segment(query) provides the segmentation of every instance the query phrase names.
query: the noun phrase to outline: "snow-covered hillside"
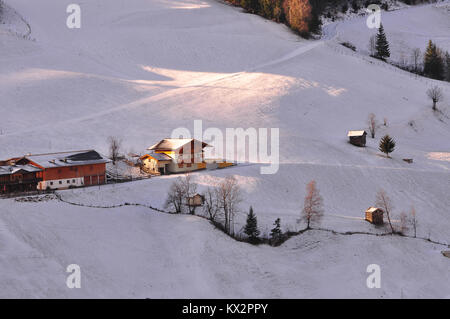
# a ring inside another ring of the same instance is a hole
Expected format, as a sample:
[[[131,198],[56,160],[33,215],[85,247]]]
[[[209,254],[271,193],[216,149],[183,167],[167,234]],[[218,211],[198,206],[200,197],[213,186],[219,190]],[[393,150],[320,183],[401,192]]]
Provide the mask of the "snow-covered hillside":
[[[419,222],[418,235],[450,244],[450,84],[417,77],[342,47],[337,42],[345,39],[364,49],[370,32],[362,18],[327,26],[325,39],[314,41],[300,39],[285,27],[214,0],[96,0],[82,3],[82,29],[66,28],[66,8],[71,1],[47,0],[10,0],[6,1],[31,27],[30,39],[7,31],[0,33],[1,159],[27,153],[93,148],[107,154],[107,136],[120,136],[126,149],[141,152],[180,126],[193,130],[193,120],[203,120],[204,128],[280,128],[280,167],[276,175],[260,175],[260,165],[255,163],[214,171],[206,171],[193,174],[201,189],[228,175],[235,175],[245,194],[236,228],[242,227],[248,207],[253,204],[262,232],[270,231],[273,221],[280,216],[284,229],[300,230],[299,219],[306,183],[315,178],[326,203],[323,227],[343,231],[377,231],[362,219],[364,210],[374,204],[377,189],[387,189],[394,202],[396,214],[415,205]],[[1,297],[370,297],[450,297],[449,261],[439,253],[444,247],[417,239],[353,235],[345,236],[313,231],[293,238],[280,247],[256,247],[233,241],[198,217],[159,214],[144,207],[97,209],[69,205],[56,200],[34,203],[0,200],[0,277]],[[383,17],[388,37],[395,38],[395,52],[425,44],[430,37],[443,47],[449,44],[449,11],[429,5],[386,13]],[[136,202],[162,208],[173,175],[136,182],[60,192],[62,198],[76,203],[107,205]],[[386,116],[389,125],[379,127],[376,139],[368,138],[367,148],[357,148],[347,143],[347,130],[366,129],[367,115],[374,112],[380,121]],[[85,277],[82,290],[68,290],[65,285],[65,267],[71,263],[80,264]],[[366,266],[372,263],[379,263],[384,274],[382,290],[366,288]],[[432,84],[441,86],[447,99],[439,105],[441,113],[433,112],[425,92]],[[398,141],[391,160],[379,155],[378,139],[387,132]],[[401,158],[414,158],[414,164],[405,163]]]
[[[450,21],[449,17],[450,13],[450,1],[437,2],[439,3],[420,5],[388,12],[382,11],[381,16],[381,21],[384,27],[391,46],[392,60],[398,62],[405,59],[410,63],[412,52],[416,47],[424,52],[429,40],[431,40],[444,51],[450,50]],[[369,40],[371,35],[376,34],[377,29],[370,29],[363,26],[367,17],[357,17],[344,22],[337,22],[337,38],[342,41],[348,41],[352,43],[362,52],[369,55]]]

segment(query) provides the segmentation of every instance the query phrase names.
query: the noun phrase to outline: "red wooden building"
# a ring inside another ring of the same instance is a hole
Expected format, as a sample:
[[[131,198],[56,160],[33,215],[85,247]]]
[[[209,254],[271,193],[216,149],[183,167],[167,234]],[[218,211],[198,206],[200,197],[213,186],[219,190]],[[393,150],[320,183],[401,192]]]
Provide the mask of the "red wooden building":
[[[106,183],[106,163],[110,161],[104,158],[97,152],[93,150],[87,150],[85,151],[80,151],[53,153],[45,154],[27,155],[19,159],[14,163],[17,165],[30,165],[42,170],[41,176],[42,180],[37,185],[37,189],[41,190],[56,189],[62,189],[74,187],[79,187],[93,185],[97,185]]]

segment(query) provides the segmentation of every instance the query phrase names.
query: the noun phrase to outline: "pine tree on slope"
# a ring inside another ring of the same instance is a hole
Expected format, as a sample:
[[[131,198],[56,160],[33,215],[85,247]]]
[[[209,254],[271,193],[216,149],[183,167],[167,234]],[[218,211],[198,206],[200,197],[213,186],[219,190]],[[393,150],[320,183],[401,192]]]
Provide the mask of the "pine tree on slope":
[[[379,150],[387,155],[387,157],[389,157],[389,153],[391,153],[394,151],[396,143],[395,142],[389,135],[385,135],[380,141],[379,146]]]
[[[257,218],[253,211],[253,207],[250,207],[249,214],[248,212],[246,224],[244,229],[244,233],[248,236],[250,242],[255,243],[258,241],[258,237],[260,233],[257,226]]]
[[[381,24],[379,30],[378,28],[378,33],[376,37],[376,57],[384,61],[388,58],[390,57],[390,53],[389,44],[387,40],[383,25]]]
[[[280,218],[277,218],[274,223],[275,227],[271,230],[270,239],[271,244],[275,246],[279,245],[280,244],[282,239],[281,222]]]
[[[430,40],[427,47],[424,57],[424,73],[425,75],[434,79],[441,80],[444,78],[444,64],[443,57],[441,52],[434,43]]]

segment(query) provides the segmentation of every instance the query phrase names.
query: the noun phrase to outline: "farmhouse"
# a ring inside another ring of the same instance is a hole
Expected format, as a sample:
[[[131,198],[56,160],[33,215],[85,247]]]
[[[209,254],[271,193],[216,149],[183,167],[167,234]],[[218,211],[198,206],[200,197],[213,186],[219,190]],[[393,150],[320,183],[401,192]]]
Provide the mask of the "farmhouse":
[[[30,165],[10,165],[6,166],[0,166],[0,194],[29,191],[36,190],[38,183],[42,181],[42,170],[34,166]]]
[[[104,158],[100,154],[93,150],[86,150],[84,151],[78,151],[54,153],[45,154],[27,155],[15,161],[15,165],[23,165],[32,166],[41,170],[39,175],[41,179],[37,185],[37,189],[41,190],[54,189],[61,189],[84,186],[105,184],[106,180],[106,163],[110,161]]]
[[[349,142],[354,145],[364,147],[366,144],[366,138],[367,132],[363,130],[358,130],[360,131],[350,131],[348,132]]]
[[[383,218],[384,211],[382,209],[374,207],[370,207],[366,210],[365,215],[365,220],[366,220],[373,224],[377,225],[381,225],[384,223]]]
[[[206,168],[206,163],[204,157],[204,147],[211,147],[206,143],[194,139],[178,138],[168,138],[163,140],[148,148],[151,152],[141,157],[144,169],[148,169],[149,171],[158,172],[162,174],[175,173],[182,173]]]
[[[157,153],[151,152],[153,153],[146,154],[140,157],[142,164],[142,169],[146,172],[151,174],[162,175],[168,174],[169,172],[168,166],[172,161],[171,157],[163,153]]]

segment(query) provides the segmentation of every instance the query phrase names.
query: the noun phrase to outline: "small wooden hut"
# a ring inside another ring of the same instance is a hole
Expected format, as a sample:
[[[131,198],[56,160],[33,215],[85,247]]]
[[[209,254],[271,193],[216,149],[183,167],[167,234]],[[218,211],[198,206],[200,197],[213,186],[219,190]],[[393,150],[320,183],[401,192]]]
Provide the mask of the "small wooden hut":
[[[363,147],[366,145],[366,138],[367,132],[363,130],[359,130],[361,131],[350,131],[348,132],[349,142],[353,145]]]
[[[186,204],[191,207],[195,207],[202,206],[203,204],[205,199],[204,196],[200,195],[198,193],[191,197],[187,197]]]
[[[382,209],[375,207],[369,207],[365,212],[365,220],[366,220],[373,224],[377,225],[381,225],[384,223],[383,218],[384,211]]]

